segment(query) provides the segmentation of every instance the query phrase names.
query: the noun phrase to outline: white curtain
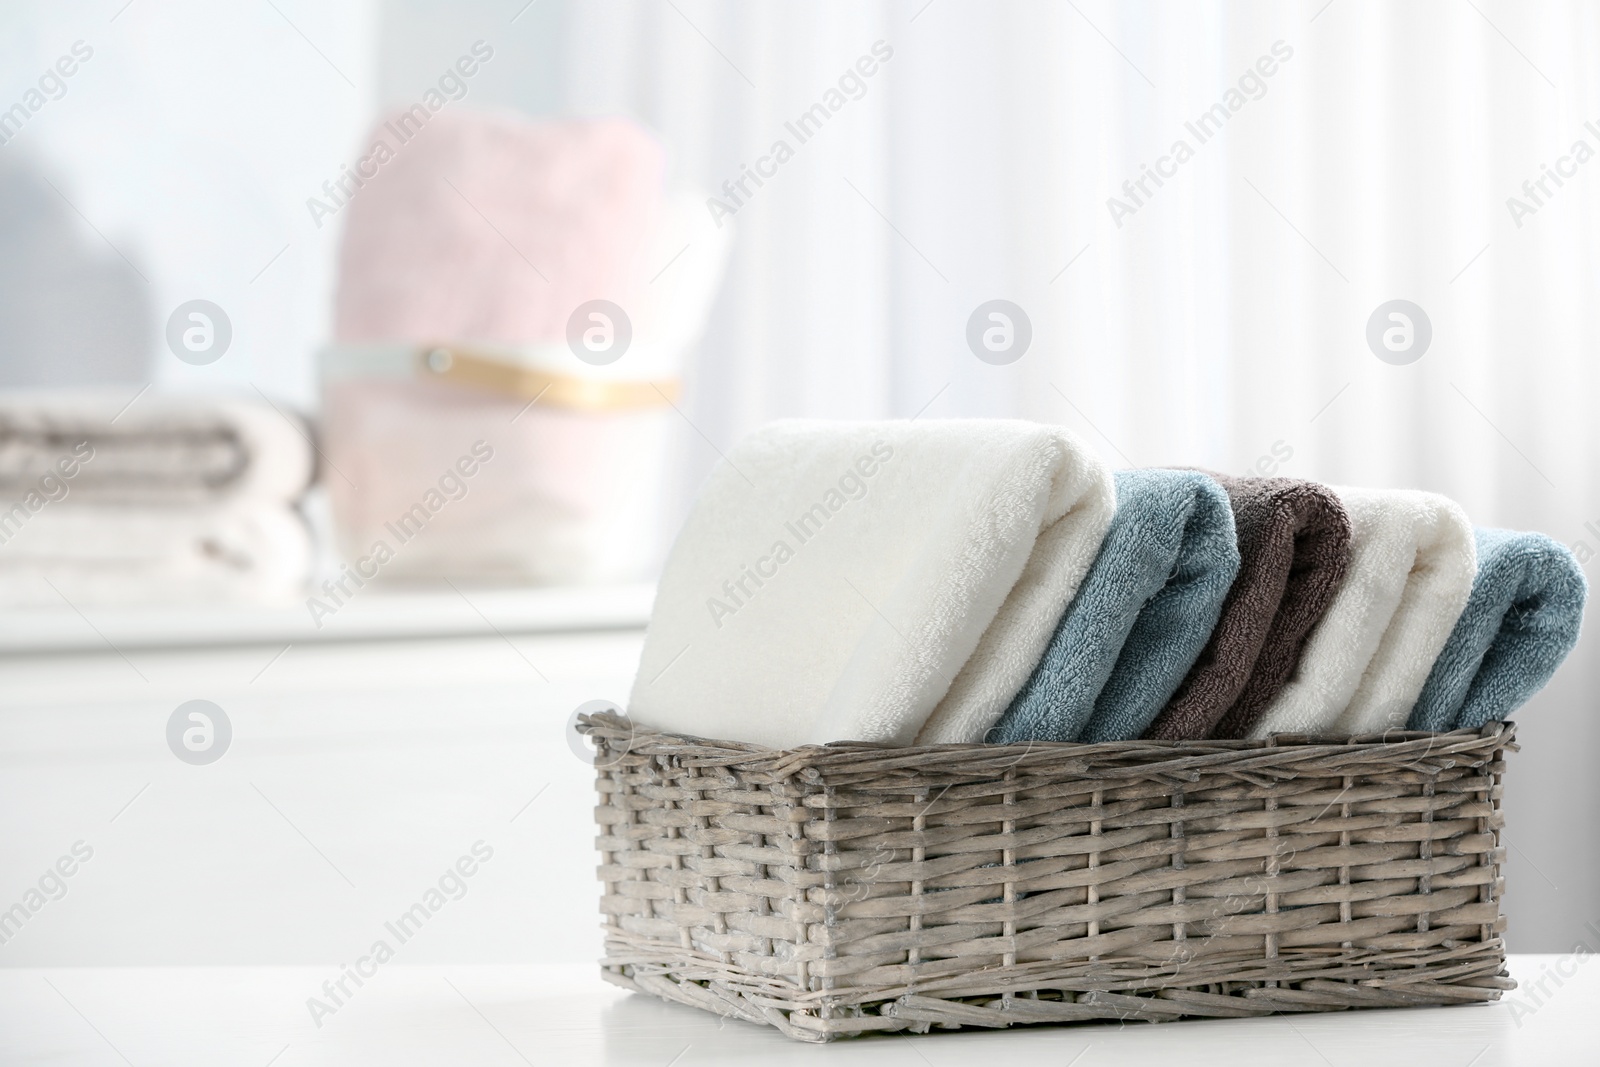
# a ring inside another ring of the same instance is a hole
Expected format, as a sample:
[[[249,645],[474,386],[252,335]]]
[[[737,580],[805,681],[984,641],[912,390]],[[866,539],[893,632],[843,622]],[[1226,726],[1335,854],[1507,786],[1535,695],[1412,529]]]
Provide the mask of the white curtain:
[[[678,497],[682,501],[739,434],[772,417],[1015,416],[1068,423],[1122,465],[1195,464],[1360,484],[1432,488],[1458,498],[1480,524],[1538,529],[1600,555],[1595,409],[1600,397],[1595,304],[1600,158],[1577,162],[1579,140],[1600,154],[1600,10],[1593,5],[1469,0],[1108,4],[1100,1],[769,4],[588,0],[565,8],[564,93],[572,111],[633,114],[665,137],[679,183],[714,192],[757,159],[854,64],[882,40],[894,55],[739,208],[732,271],[691,372]],[[1510,769],[1512,943],[1523,951],[1566,949],[1600,901],[1596,850],[1563,847],[1573,815],[1600,816],[1593,696],[1600,671],[1589,637],[1553,686],[1522,716],[1525,748]],[[980,363],[964,341],[968,315],[992,297],[1017,302],[1033,322],[1032,348],[1011,366]],[[1368,317],[1393,298],[1417,303],[1432,324],[1431,346],[1411,365],[1383,363],[1366,344]],[[1203,141],[1188,127],[1220,102],[1227,120]],[[1146,165],[1172,175],[1135,191]],[[1181,138],[1193,158],[1168,159]]]

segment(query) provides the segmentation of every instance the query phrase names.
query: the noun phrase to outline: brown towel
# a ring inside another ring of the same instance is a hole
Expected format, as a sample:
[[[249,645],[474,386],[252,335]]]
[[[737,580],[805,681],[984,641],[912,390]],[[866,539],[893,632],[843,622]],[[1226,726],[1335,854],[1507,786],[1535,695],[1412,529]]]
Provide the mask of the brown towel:
[[[1213,476],[1226,489],[1233,509],[1242,564],[1209,642],[1171,701],[1143,736],[1151,739],[1244,738],[1293,671],[1309,632],[1325,612],[1344,576],[1349,554],[1350,520],[1334,492],[1318,483],[1282,478]]]

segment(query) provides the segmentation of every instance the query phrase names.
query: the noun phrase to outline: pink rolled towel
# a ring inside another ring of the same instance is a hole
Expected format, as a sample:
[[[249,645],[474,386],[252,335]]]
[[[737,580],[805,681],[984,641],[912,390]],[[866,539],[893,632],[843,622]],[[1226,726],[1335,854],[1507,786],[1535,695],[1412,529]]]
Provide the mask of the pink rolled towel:
[[[412,113],[398,113],[376,126],[364,160],[384,159],[349,200],[340,263],[334,345],[324,357],[324,435],[328,485],[343,553],[356,563],[387,545],[385,575],[413,579],[455,576],[473,580],[559,582],[632,580],[647,575],[655,558],[666,442],[681,359],[709,306],[721,264],[718,241],[688,229],[682,204],[665,196],[664,150],[649,132],[625,120],[550,122],[446,108],[414,130]],[[568,347],[568,322],[582,304],[607,300],[623,308],[631,323],[631,345],[615,363],[591,365]],[[456,363],[503,368],[496,381],[428,376],[417,361],[433,346],[454,350]],[[476,470],[467,489],[451,472],[459,462]],[[429,492],[442,478],[457,486],[459,499]]]
[[[523,344],[564,338],[568,317],[579,304],[598,298],[624,301],[639,269],[639,253],[662,208],[665,160],[662,146],[642,128],[625,120],[536,123],[510,115],[447,109],[432,116],[419,132],[402,127],[403,113],[379,123],[369,144],[386,143],[393,153],[351,198],[341,252],[335,330],[338,342],[489,342]]]

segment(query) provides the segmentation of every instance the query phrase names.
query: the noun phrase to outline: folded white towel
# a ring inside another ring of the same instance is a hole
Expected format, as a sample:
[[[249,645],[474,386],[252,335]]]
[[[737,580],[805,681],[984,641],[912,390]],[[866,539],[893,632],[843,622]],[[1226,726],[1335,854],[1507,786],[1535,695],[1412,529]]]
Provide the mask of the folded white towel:
[[[1460,506],[1438,494],[1405,490],[1377,490],[1334,487],[1351,519],[1350,561],[1343,584],[1307,642],[1292,678],[1254,726],[1251,737],[1298,732],[1345,735],[1403,727],[1433,664],[1467,602],[1476,570],[1476,552],[1471,524]]]
[[[136,398],[97,391],[0,392],[0,506],[6,505],[85,441],[94,456],[69,478],[74,499],[125,503],[217,503],[238,499],[289,502],[301,496],[314,470],[308,432],[294,417],[256,399],[149,393]]]
[[[0,604],[60,607],[63,596],[70,604],[135,604],[207,601],[288,602],[303,595],[312,560],[312,542],[303,518],[285,505],[244,501],[216,507],[100,505],[69,500],[48,505],[34,514],[15,509],[0,514]]]
[[[640,723],[677,732],[784,747],[837,740],[890,742],[976,741],[994,724],[1041,654],[1060,615],[1094,558],[1115,507],[1111,471],[1065,429],[1016,421],[960,420],[862,423],[780,422],[748,436],[709,477],[665,564],[629,710]]]

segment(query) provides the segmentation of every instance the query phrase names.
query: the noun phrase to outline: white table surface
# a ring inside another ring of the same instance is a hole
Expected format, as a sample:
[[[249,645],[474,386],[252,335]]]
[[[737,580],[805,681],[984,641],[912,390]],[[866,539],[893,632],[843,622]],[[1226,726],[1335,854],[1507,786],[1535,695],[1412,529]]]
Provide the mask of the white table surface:
[[[191,1064],[290,1067],[318,1064],[636,1065],[682,1067],[706,1064],[871,1064],[875,1067],[991,1064],[1096,1067],[1100,1065],[1363,1065],[1394,1064],[1481,1067],[1502,1064],[1594,1064],[1600,1056],[1600,964],[1593,957],[1515,956],[1511,973],[1526,984],[1498,1004],[1168,1023],[1101,1024],[907,1036],[877,1035],[821,1047],[794,1043],[773,1030],[614,989],[589,966],[385,966],[318,1029],[304,1005],[335,969],[300,967],[212,968],[28,968],[0,971],[0,1056],[7,1065]],[[1559,984],[1547,977],[1542,997],[1525,985],[1558,972],[1571,972]]]

